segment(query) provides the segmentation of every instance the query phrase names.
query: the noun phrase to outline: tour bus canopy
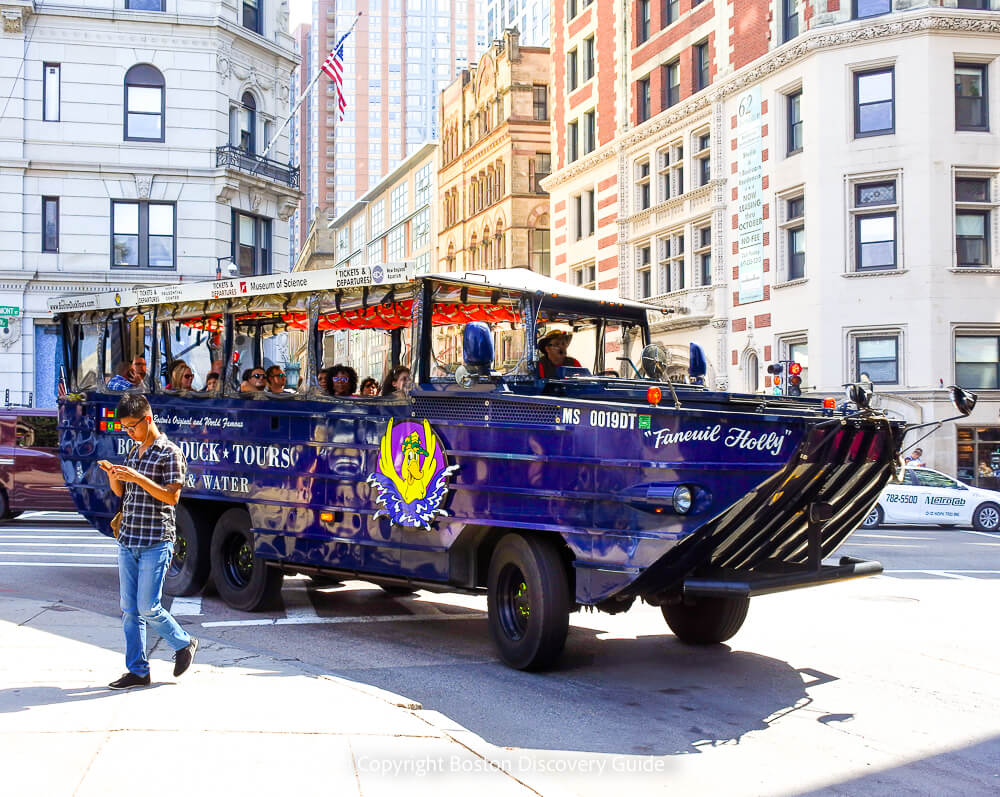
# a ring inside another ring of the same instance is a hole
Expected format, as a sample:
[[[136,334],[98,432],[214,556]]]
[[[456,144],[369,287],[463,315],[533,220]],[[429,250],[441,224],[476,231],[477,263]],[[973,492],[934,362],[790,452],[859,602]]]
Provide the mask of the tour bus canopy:
[[[181,304],[257,296],[278,293],[304,293],[412,283],[416,279],[413,261],[405,261],[331,269],[266,275],[223,280],[136,287],[105,292],[56,297],[48,299],[48,310],[55,314],[166,304]],[[421,279],[433,279],[454,284],[487,286],[496,289],[558,297],[595,303],[611,307],[646,311],[657,309],[642,303],[620,298],[609,291],[597,291],[574,286],[536,273],[524,268],[471,272],[422,275]]]

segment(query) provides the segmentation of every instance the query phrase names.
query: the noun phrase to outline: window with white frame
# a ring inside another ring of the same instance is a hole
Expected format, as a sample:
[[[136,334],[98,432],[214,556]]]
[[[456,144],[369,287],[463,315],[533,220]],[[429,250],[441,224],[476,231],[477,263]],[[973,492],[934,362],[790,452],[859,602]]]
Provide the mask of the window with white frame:
[[[417,170],[414,183],[415,197],[414,203],[415,207],[419,207],[430,202],[431,192],[431,163],[429,163]]]
[[[896,385],[902,383],[900,366],[901,360],[901,333],[897,330],[859,330],[849,333],[850,381],[858,382],[869,381],[874,384]]]
[[[670,144],[657,152],[658,170],[658,200],[663,201],[678,196],[683,193],[683,158],[684,151],[682,142],[678,141]]]
[[[636,283],[637,297],[641,299],[650,297],[652,293],[651,243],[647,243],[637,248],[636,257]]]
[[[989,267],[991,263],[991,251],[990,240],[992,227],[991,223],[993,208],[990,176],[984,174],[960,173],[955,177],[955,237],[956,265],[961,268],[968,267]]]
[[[61,66],[57,63],[43,63],[43,99],[42,106],[43,112],[42,117],[43,121],[60,121]]]
[[[337,230],[337,247],[336,258],[338,261],[348,255],[350,251],[349,246],[349,228],[345,226]]]
[[[579,240],[593,235],[596,229],[596,203],[594,190],[586,190],[572,197],[572,221],[574,233],[574,240]]]
[[[779,231],[781,248],[778,281],[791,281],[805,278],[805,238],[804,195],[798,190],[779,196]]]
[[[413,229],[413,234],[412,249],[418,250],[427,246],[429,242],[430,231],[429,220],[429,208],[426,207],[415,215],[412,221]]]
[[[786,153],[789,155],[801,152],[803,145],[802,137],[803,127],[801,112],[802,89],[800,87],[786,96],[787,105],[786,112],[787,116]]]
[[[645,158],[635,163],[636,211],[647,210],[651,205],[651,187],[650,164],[649,158]]]
[[[584,155],[593,152],[597,145],[596,124],[596,110],[591,110],[584,113],[583,146]]]
[[[808,358],[808,339],[803,333],[799,333],[794,336],[786,336],[779,341],[779,348],[783,355],[782,359],[798,363],[802,368],[801,375],[801,385],[803,390],[809,389],[808,372],[809,363]]]
[[[350,249],[352,251],[359,250],[363,245],[365,241],[364,230],[364,215],[360,215],[353,220],[351,227],[351,237],[352,243]]]
[[[582,66],[583,80],[585,82],[593,78],[595,74],[595,34],[589,37],[584,39],[582,56],[583,62]]]
[[[596,267],[594,262],[588,262],[571,268],[571,282],[574,286],[583,288],[594,289],[596,285]]]
[[[899,225],[898,179],[894,177],[853,180],[849,185],[853,236],[854,240],[853,253],[855,271],[862,272],[898,269],[900,265],[898,241]]]
[[[370,236],[373,237],[380,235],[385,229],[385,215],[384,200],[380,200],[370,205]]]
[[[408,186],[405,182],[392,190],[390,197],[390,205],[391,209],[390,216],[390,223],[395,224],[402,220],[407,214],[407,196]]]
[[[406,234],[405,225],[400,225],[392,230],[387,237],[387,260],[390,262],[399,262],[405,259],[406,251]]]
[[[380,239],[368,245],[366,249],[367,259],[367,264],[374,264],[384,262],[383,249],[384,239],[380,238]]]
[[[567,125],[567,162],[572,162],[578,159],[579,155],[579,120],[574,120]]]
[[[575,48],[567,53],[567,89],[569,93],[573,91],[579,86],[578,73],[578,53]]]
[[[696,152],[694,156],[698,183],[699,186],[707,186],[711,179],[711,157],[710,148],[711,140],[709,131],[704,131],[695,134],[694,141],[695,139]]]
[[[895,127],[894,96],[894,67],[890,67],[856,72],[854,76],[855,94],[855,137],[877,136],[894,133]]]
[[[702,286],[712,285],[711,233],[711,225],[708,223],[703,226],[696,226],[694,233],[694,242],[696,247],[693,252],[698,272],[698,284]]]
[[[658,288],[658,293],[662,294],[684,289],[686,284],[685,271],[685,238],[682,228],[666,235],[658,240],[658,272],[657,276]]]

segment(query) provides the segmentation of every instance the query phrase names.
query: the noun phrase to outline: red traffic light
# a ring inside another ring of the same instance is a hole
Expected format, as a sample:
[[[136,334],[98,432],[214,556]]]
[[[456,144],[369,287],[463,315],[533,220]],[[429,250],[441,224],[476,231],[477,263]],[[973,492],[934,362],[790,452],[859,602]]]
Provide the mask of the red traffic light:
[[[802,370],[802,364],[795,362],[790,362],[788,367],[789,373],[793,375],[797,375],[801,374]]]

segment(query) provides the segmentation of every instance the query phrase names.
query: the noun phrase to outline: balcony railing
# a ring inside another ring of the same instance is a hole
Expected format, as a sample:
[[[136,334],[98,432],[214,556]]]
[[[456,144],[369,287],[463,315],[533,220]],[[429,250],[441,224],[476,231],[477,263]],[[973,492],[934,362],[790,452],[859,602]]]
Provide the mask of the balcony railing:
[[[217,167],[234,168],[244,172],[285,184],[294,189],[299,189],[299,168],[256,155],[231,144],[217,148]]]

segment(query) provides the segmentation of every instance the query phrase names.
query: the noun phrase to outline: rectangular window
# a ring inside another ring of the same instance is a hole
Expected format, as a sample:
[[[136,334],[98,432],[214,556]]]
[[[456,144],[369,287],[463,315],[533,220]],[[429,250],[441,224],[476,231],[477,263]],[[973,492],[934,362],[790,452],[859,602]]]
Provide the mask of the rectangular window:
[[[550,273],[550,229],[533,229],[531,232],[531,270],[548,277]]]
[[[637,121],[640,124],[649,119],[651,114],[650,101],[650,78],[646,77],[638,81],[636,85]]]
[[[799,35],[799,27],[798,0],[783,0],[783,42],[789,41]]]
[[[393,229],[387,236],[387,260],[390,262],[399,262],[405,259],[406,251],[406,233],[405,226],[401,225]]]
[[[789,224],[786,228],[788,257],[787,266],[787,279],[790,281],[804,278],[805,246],[804,211],[804,198],[800,196],[786,201],[786,217]]]
[[[427,246],[430,239],[429,208],[426,207],[415,215],[412,222],[413,227],[412,232],[412,250],[419,250]]]
[[[263,0],[242,0],[242,9],[241,22],[242,26],[258,34],[263,34],[262,25],[262,17],[260,5]]]
[[[890,134],[894,132],[894,68],[855,73],[855,136],[860,137]]]
[[[175,219],[175,205],[171,203],[138,202],[113,200],[111,207],[112,245],[112,266],[142,268],[174,268],[176,264],[175,251],[176,228]]]
[[[956,212],[955,216],[957,267],[982,267],[990,265],[989,232],[992,206],[990,204],[990,182],[988,178],[956,178],[955,185]]]
[[[658,169],[658,189],[657,196],[659,202],[679,196],[684,192],[683,179],[683,167],[684,151],[682,143],[676,142],[657,151]]]
[[[650,0],[638,0],[636,5],[637,9],[637,20],[636,24],[637,38],[637,43],[645,42],[649,38],[650,28]]]
[[[636,202],[637,210],[643,210],[648,209],[651,205],[650,174],[650,163],[648,158],[636,164]]]
[[[958,8],[973,10],[991,10],[991,0],[958,0]]]
[[[578,159],[579,155],[579,145],[578,136],[579,122],[575,120],[568,124],[567,133],[567,161],[572,162]]]
[[[987,96],[987,66],[978,64],[955,64],[955,104],[956,130],[985,131],[989,130]]]
[[[415,209],[430,202],[431,196],[431,164],[428,163],[417,171],[415,177]]]
[[[253,276],[271,273],[271,220],[233,210],[232,215],[233,234],[232,247],[232,260],[238,265],[239,276]]]
[[[59,252],[59,199],[55,197],[42,197],[42,252]]]
[[[652,293],[651,262],[651,248],[648,244],[638,249],[637,273],[637,285],[638,295],[639,299],[651,297]]]
[[[695,240],[698,247],[694,253],[697,260],[699,275],[699,284],[703,286],[711,285],[712,281],[711,266],[711,226],[706,226],[695,230]]]
[[[532,192],[542,194],[546,193],[540,182],[551,174],[551,158],[550,153],[536,153],[534,159],[529,165],[531,169],[530,182]]]
[[[579,9],[578,0],[567,0],[567,20],[571,20],[579,13]]]
[[[60,121],[61,65],[52,63],[44,63],[43,68],[43,121]]]
[[[578,86],[577,57],[577,49],[567,52],[567,87],[570,92],[574,91]]]
[[[856,269],[862,271],[897,269],[897,214],[896,181],[856,184],[854,190],[855,257]]]
[[[697,167],[698,185],[703,186],[708,185],[711,180],[710,133],[699,134],[696,138],[698,150],[695,155]]]
[[[709,45],[707,40],[694,46],[693,51],[693,60],[695,72],[694,90],[697,91],[704,89],[710,84],[710,72]]]
[[[959,386],[968,389],[1000,389],[1000,337],[991,335],[960,335],[955,338],[955,380]]]
[[[587,81],[593,78],[595,73],[595,36],[593,35],[583,40],[583,80]]]
[[[408,185],[403,183],[392,190],[390,198],[390,223],[395,224],[402,220],[407,214],[407,199]]]
[[[887,14],[891,12],[892,8],[892,0],[853,0],[853,18],[858,19],[862,19]]]
[[[126,0],[126,8],[132,10],[164,11],[164,0]]]
[[[596,111],[592,110],[584,113],[584,154],[592,152],[596,149]]]
[[[533,118],[537,121],[544,121],[548,119],[547,108],[547,85],[533,85]]]
[[[792,154],[802,151],[802,131],[801,102],[802,92],[800,90],[787,96],[787,116],[788,120],[787,141],[787,153]]]
[[[572,284],[576,286],[591,289],[595,288],[596,269],[594,263],[588,263],[575,268],[571,270]]]
[[[380,200],[371,206],[370,217],[370,237],[374,238],[381,234],[385,228],[384,200]]]
[[[685,238],[682,231],[678,231],[658,240],[659,253],[658,260],[658,294],[664,294],[684,289],[686,284],[685,271]]]
[[[874,384],[898,384],[898,337],[894,335],[883,337],[855,337],[856,370],[853,381],[870,381]]]
[[[680,66],[678,60],[663,66],[661,75],[662,81],[662,89],[663,93],[662,104],[665,109],[678,103],[680,99]]]
[[[673,24],[679,17],[679,0],[663,0],[662,13],[664,27]]]

